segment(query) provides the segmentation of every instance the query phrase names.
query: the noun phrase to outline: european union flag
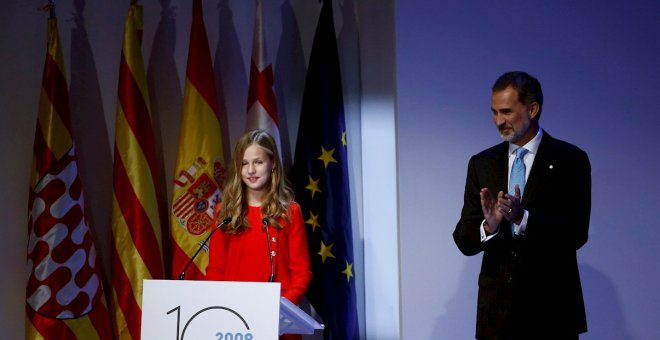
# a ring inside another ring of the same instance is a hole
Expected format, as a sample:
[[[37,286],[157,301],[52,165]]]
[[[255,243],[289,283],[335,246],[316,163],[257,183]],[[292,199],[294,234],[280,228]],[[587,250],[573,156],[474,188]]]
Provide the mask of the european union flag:
[[[331,1],[326,0],[323,5],[315,35],[306,79],[292,175],[292,180],[297,194],[296,199],[302,208],[306,223],[313,276],[312,284],[307,297],[322,318],[325,325],[325,337],[335,339],[359,339],[359,331],[357,314],[353,249],[347,157],[347,146],[343,99],[339,62]]]

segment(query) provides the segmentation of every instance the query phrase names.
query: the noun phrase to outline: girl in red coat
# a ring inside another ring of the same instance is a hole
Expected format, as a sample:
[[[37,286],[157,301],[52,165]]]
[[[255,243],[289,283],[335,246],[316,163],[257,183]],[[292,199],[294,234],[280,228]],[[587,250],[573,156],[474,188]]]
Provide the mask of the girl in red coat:
[[[236,144],[229,172],[229,177],[224,188],[221,204],[216,205],[213,225],[217,225],[227,217],[231,217],[231,221],[210,238],[209,261],[206,273],[206,280],[267,282],[273,280],[281,283],[281,295],[296,304],[300,303],[310,285],[312,274],[310,268],[306,234],[302,215],[299,205],[293,201],[293,195],[285,180],[276,144],[273,138],[262,130],[254,130],[243,135]]]

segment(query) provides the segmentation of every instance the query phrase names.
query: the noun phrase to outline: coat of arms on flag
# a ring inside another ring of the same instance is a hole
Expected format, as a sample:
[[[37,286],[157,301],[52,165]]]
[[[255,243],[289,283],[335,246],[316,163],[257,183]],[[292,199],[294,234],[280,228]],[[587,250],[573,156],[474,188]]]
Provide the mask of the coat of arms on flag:
[[[203,171],[206,162],[200,156],[191,167],[179,174],[179,178],[175,182],[175,191],[185,188],[182,194],[174,199],[172,207],[172,211],[179,226],[185,229],[192,235],[201,235],[211,227],[215,204],[220,200],[224,174],[224,169],[219,161],[214,161],[213,174],[213,178]]]

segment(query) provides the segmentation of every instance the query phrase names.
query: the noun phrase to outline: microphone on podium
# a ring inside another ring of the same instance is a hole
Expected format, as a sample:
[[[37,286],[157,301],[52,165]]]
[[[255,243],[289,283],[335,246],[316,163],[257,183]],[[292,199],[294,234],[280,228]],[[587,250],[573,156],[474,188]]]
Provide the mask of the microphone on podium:
[[[222,222],[217,226],[216,226],[214,230],[212,230],[202,243],[197,250],[184,267],[178,278],[178,280],[183,280],[185,277],[186,272],[189,267],[192,263],[196,257],[207,243],[212,235],[223,226],[231,222],[232,218],[231,217],[227,217],[222,220]]]
[[[270,274],[268,282],[274,282],[274,275],[273,256],[273,252],[271,248],[271,242],[269,234],[269,222],[268,218],[263,218],[262,222],[264,226],[266,234],[268,248],[268,252],[270,264]]]

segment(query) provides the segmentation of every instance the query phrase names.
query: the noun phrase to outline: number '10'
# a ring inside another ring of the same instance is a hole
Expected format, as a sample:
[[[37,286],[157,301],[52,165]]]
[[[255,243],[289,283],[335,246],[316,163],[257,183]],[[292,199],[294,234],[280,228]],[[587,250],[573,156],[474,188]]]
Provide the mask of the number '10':
[[[233,310],[226,307],[216,306],[208,307],[201,310],[195,313],[186,323],[181,332],[180,331],[180,322],[181,306],[178,306],[167,312],[168,315],[176,311],[176,340],[183,340],[186,330],[192,321],[200,314],[209,310],[218,309],[225,310],[230,312],[237,316],[243,323],[247,330],[249,331],[250,329],[246,321],[237,313]],[[253,336],[252,333],[233,333],[229,332],[225,333],[219,332],[214,335],[218,337],[218,340],[253,340]]]

